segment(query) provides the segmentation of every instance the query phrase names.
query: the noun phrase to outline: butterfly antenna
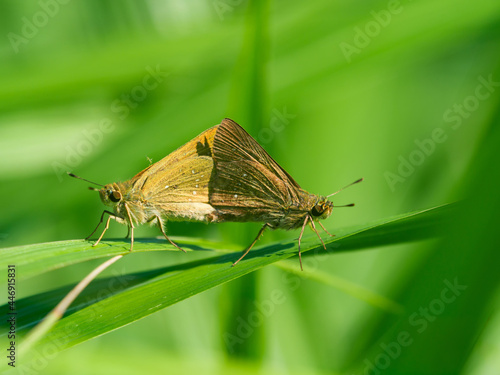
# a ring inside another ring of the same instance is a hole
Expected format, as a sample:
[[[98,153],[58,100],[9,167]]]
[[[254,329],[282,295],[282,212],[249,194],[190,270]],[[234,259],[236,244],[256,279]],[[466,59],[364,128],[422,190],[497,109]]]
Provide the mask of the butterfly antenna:
[[[98,186],[104,187],[105,186],[88,180],[78,176],[72,173],[68,172],[67,173],[68,175],[75,178],[80,179],[82,180]],[[92,188],[88,188],[91,190],[97,190],[99,189]]]
[[[329,197],[335,195],[340,192],[349,187],[362,181],[363,181],[363,178],[361,178],[357,180],[348,185],[333,193],[326,196]],[[346,207],[349,207],[355,205],[353,204],[349,204],[351,205],[346,205]],[[334,206],[337,207],[344,207],[342,206]]]

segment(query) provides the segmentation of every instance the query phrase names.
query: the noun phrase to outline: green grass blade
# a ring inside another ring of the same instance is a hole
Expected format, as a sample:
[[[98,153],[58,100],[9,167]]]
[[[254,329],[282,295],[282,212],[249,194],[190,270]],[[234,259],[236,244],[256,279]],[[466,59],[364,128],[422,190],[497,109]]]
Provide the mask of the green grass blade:
[[[101,241],[96,247],[92,246],[93,241],[77,240],[69,240],[20,246],[0,249],[0,267],[4,269],[10,264],[15,264],[18,272],[18,280],[26,279],[48,271],[89,260],[109,257],[122,254],[129,254],[130,244],[127,240],[111,240]],[[133,252],[158,251],[166,250],[173,251],[180,251],[163,239],[147,238],[143,239],[135,239]],[[187,251],[211,251],[215,248],[215,244],[203,240],[181,239],[171,238]],[[224,246],[234,249],[234,246],[224,244]],[[221,246],[220,242],[217,246]]]
[[[88,298],[93,294],[95,298],[82,305],[77,305],[70,315],[65,316],[42,341],[42,345],[57,342],[58,349],[64,349],[116,329],[201,292],[235,279],[270,264],[296,255],[296,241],[277,243],[254,250],[236,267],[231,267],[232,262],[237,259],[240,253],[227,254],[145,273],[137,274],[140,279],[130,283],[124,289],[113,292],[106,298],[95,303],[101,287],[109,287],[110,278],[98,281],[82,295],[81,299]],[[391,219],[385,219],[371,224],[338,231],[339,235],[326,241],[327,248],[336,252],[370,248],[384,244],[378,233],[394,233],[391,237],[385,236],[387,244],[419,240],[437,235],[435,228],[437,224],[442,224],[450,214],[451,206],[443,206],[432,209],[398,216]],[[304,240],[302,249],[304,253],[321,248],[314,236],[309,236]],[[44,300],[38,296],[34,296],[18,301],[19,309],[29,309],[30,304],[35,299]],[[61,289],[52,294],[52,301],[65,292]],[[31,325],[37,319],[36,314],[30,313]],[[43,303],[37,307],[42,314],[43,307]],[[24,326],[30,326],[29,322],[24,322]],[[361,235],[361,240],[355,239]],[[380,237],[379,241],[372,240]]]
[[[23,344],[18,354],[22,357],[24,353],[28,352],[32,346],[39,342],[41,338],[45,336],[46,334],[66,312],[68,308],[81,293],[101,272],[123,257],[123,255],[118,255],[107,260],[94,269],[75,286],[57,305],[43,320],[43,321],[30,331],[28,335],[23,342]]]
[[[305,269],[301,271],[300,267],[290,261],[276,263],[276,266],[284,270],[295,274],[301,277],[309,279],[327,285],[344,292],[364,301],[373,306],[388,312],[395,314],[401,314],[403,311],[403,307],[399,304],[387,298],[361,286],[339,277],[332,275],[320,270],[309,271]]]

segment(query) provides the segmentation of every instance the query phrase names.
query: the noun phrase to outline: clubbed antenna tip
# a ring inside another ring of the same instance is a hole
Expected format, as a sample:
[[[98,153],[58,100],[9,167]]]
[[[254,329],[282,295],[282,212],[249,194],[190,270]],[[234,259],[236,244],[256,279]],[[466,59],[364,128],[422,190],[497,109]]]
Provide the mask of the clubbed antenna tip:
[[[333,193],[327,196],[328,197],[335,195],[348,187],[349,187],[360,182],[364,180],[364,178],[361,178],[357,180],[348,185]],[[339,207],[338,205],[337,207]]]
[[[82,180],[98,186],[104,187],[104,185],[93,182],[76,175],[70,172],[67,172],[68,175],[74,178],[80,179]],[[97,190],[96,188],[95,190]]]

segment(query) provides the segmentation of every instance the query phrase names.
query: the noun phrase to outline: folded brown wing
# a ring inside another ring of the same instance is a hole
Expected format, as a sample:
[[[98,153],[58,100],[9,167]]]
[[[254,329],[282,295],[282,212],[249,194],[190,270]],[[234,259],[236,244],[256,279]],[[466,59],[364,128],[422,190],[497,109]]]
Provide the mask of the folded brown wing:
[[[265,150],[242,128],[232,120],[226,118],[218,128],[215,135],[213,145],[214,177],[211,182],[210,203],[216,208],[224,207],[227,211],[233,207],[238,210],[244,207],[260,211],[265,210],[276,212],[281,211],[297,200],[297,191],[300,187],[287,172],[283,170]]]
[[[190,202],[209,203],[208,192],[208,188],[213,166],[213,162],[212,158],[205,156],[198,156],[178,161],[172,164],[165,165],[161,173],[152,175],[144,181],[142,192],[143,196],[146,201],[155,205],[162,205],[172,203],[186,203]]]
[[[139,173],[131,180],[135,191],[141,191],[145,199],[156,203],[165,202],[178,202],[183,200],[197,202],[208,202],[208,184],[211,174],[213,166],[212,153],[213,141],[218,125],[207,130],[156,163],[150,166]]]

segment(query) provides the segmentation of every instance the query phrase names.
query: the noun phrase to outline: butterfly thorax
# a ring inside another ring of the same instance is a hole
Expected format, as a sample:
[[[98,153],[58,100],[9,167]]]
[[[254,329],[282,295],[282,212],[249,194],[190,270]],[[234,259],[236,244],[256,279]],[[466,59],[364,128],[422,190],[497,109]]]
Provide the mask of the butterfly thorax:
[[[303,190],[299,191],[297,191],[298,195],[298,200],[291,203],[284,215],[279,221],[275,223],[274,227],[282,229],[295,229],[302,226],[307,216],[309,216],[314,222],[328,218],[332,214],[333,203],[323,196],[318,196],[307,192]]]

